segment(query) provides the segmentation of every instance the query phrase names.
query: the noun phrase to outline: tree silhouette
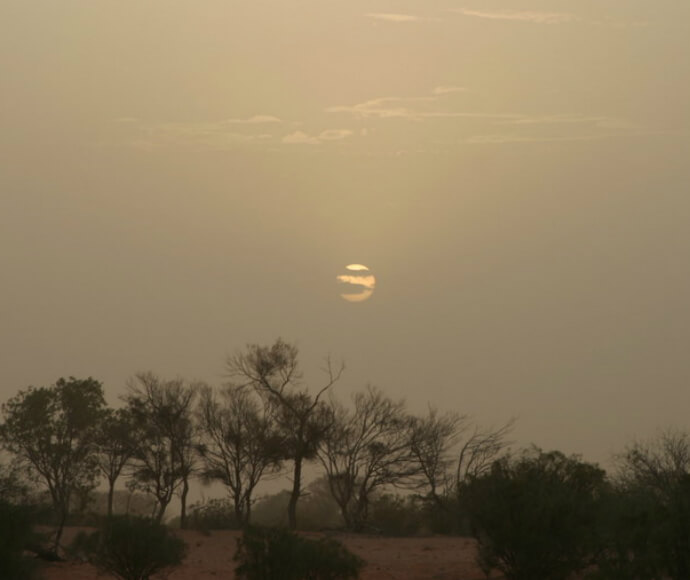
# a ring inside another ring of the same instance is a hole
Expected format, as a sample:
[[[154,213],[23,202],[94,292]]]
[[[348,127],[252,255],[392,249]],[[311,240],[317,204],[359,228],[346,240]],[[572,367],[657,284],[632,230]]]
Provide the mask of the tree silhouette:
[[[20,392],[2,406],[5,421],[0,428],[0,435],[4,444],[24,466],[31,470],[48,489],[57,518],[57,528],[53,551],[57,552],[65,523],[69,514],[71,501],[78,494],[82,495],[95,487],[98,467],[96,457],[95,435],[106,406],[101,383],[91,378],[81,380],[71,377],[59,379],[52,387],[31,387]]]
[[[282,446],[283,440],[272,418],[254,397],[254,393],[240,386],[227,386],[216,396],[210,387],[203,387],[197,412],[201,437],[198,449],[204,463],[203,475],[205,479],[219,481],[228,488],[232,497],[236,521],[241,525],[248,525],[250,520],[253,490],[266,473],[273,473],[279,469],[284,452]]]
[[[129,392],[125,399],[136,426],[133,473],[133,486],[153,494],[159,504],[153,519],[162,522],[166,509],[175,493],[179,491],[181,502],[181,528],[186,526],[186,500],[189,489],[189,481],[195,469],[195,425],[193,419],[193,404],[198,390],[197,386],[188,384],[183,379],[163,380],[152,373],[140,373],[131,381]]]
[[[292,487],[288,510],[288,522],[290,529],[296,529],[297,523],[296,509],[302,490],[302,471],[305,461],[313,460],[330,427],[330,413],[321,398],[341,376],[344,366],[334,370],[328,358],[325,370],[327,377],[325,384],[313,395],[299,383],[302,377],[298,365],[298,348],[279,339],[271,346],[248,345],[246,350],[228,358],[227,367],[230,377],[238,382],[240,386],[251,387],[260,395],[273,418],[283,439],[284,456],[292,462]]]

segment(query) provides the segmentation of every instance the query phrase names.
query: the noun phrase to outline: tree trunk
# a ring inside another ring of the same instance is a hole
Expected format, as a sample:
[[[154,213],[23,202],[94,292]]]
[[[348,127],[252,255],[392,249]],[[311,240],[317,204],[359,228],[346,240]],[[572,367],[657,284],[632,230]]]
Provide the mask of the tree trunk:
[[[180,525],[180,529],[187,529],[187,514],[186,507],[187,497],[189,490],[189,485],[188,478],[184,476],[183,483],[183,487],[181,495],[181,504]]]
[[[59,513],[59,519],[58,526],[56,531],[53,549],[55,555],[57,556],[60,543],[66,521],[68,514],[68,508],[61,506]]]
[[[303,457],[295,457],[294,461],[293,486],[288,506],[288,526],[290,530],[297,530],[297,517],[296,513],[297,505],[301,492],[301,474]]]
[[[114,487],[114,480],[109,480],[109,486],[107,502],[107,516],[109,520],[113,514],[113,509]]]
[[[167,502],[164,503],[163,501],[159,500],[159,505],[154,519],[155,523],[160,524],[162,523],[164,514],[167,506]]]

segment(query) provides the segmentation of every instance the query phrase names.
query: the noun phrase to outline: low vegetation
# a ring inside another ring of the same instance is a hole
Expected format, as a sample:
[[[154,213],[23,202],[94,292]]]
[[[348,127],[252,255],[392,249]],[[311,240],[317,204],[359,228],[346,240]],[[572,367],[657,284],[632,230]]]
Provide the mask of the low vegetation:
[[[33,544],[36,539],[32,529],[31,513],[27,507],[14,505],[0,499],[0,578],[16,580],[31,580],[36,577],[38,566],[38,560],[27,555],[27,548]]]
[[[336,540],[325,538],[316,540],[305,538],[283,528],[248,528],[238,542],[235,559],[238,563],[235,572],[238,579],[245,580],[348,580],[357,578],[365,562],[350,552]]]
[[[277,578],[322,580],[356,578],[363,563],[337,543],[296,536],[283,528],[317,531],[325,528],[388,535],[469,534],[477,539],[479,564],[488,574],[497,571],[510,580],[565,580],[577,573],[598,580],[688,580],[690,576],[690,433],[683,431],[667,431],[651,441],[633,443],[617,457],[617,469],[610,474],[578,457],[534,448],[508,452],[513,421],[485,430],[454,410],[413,415],[405,404],[372,387],[354,394],[348,404],[339,402],[333,392],[344,367],[325,363],[325,377],[313,391],[303,383],[296,347],[279,339],[269,346],[251,345],[226,360],[230,382],[220,389],[182,379],[166,380],[148,372],[133,376],[120,409],[108,408],[101,383],[94,379],[61,378],[52,385],[21,390],[2,405],[0,451],[8,456],[0,466],[0,578],[27,580],[37,571],[31,553],[53,560],[65,553],[60,539],[65,524],[100,525],[98,532],[80,536],[73,550],[122,580],[142,580],[180,563],[186,546],[163,525],[169,505],[179,499],[180,517],[173,523],[181,528],[246,530],[238,550],[238,574],[247,580]],[[226,497],[187,507],[188,492],[195,483],[220,483],[227,491]],[[266,477],[289,474],[291,487],[272,496],[256,497],[256,488]],[[51,524],[55,532],[51,544],[33,538],[32,523]],[[302,472],[308,463],[321,467],[320,476],[306,484]]]
[[[79,554],[93,564],[100,570],[122,580],[148,580],[153,575],[180,564],[186,552],[186,546],[183,540],[173,535],[167,527],[149,519],[119,516],[109,518],[100,530],[90,534],[82,533],[75,540],[71,548],[73,553]]]

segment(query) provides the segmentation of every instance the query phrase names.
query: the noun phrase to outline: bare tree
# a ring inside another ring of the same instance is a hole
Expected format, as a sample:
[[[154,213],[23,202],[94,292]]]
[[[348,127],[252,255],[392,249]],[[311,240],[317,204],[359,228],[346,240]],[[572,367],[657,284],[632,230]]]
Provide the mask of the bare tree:
[[[478,477],[489,471],[493,463],[510,443],[508,438],[514,427],[515,419],[511,419],[498,428],[486,428],[474,427],[469,435],[462,441],[457,459],[455,474],[455,486],[456,490],[460,488],[461,484],[469,479]]]
[[[250,521],[253,490],[266,473],[275,473],[280,467],[283,454],[282,439],[271,416],[254,397],[254,393],[240,386],[226,386],[217,397],[210,387],[203,387],[197,412],[201,435],[201,440],[198,449],[204,463],[203,476],[206,480],[217,480],[227,487],[233,500],[235,516],[239,525],[247,525]]]
[[[191,385],[182,379],[164,381],[151,373],[139,373],[130,383],[126,402],[137,426],[133,476],[134,486],[154,495],[159,505],[153,518],[161,523],[166,509],[175,493],[179,493],[181,502],[181,527],[186,527],[186,503],[190,479],[195,469],[195,425],[193,419],[193,406],[198,389],[197,385]]]
[[[634,443],[621,455],[617,457],[620,478],[627,483],[634,482],[662,492],[668,490],[679,481],[687,477],[690,473],[690,433],[682,431],[664,431],[654,440],[643,442],[639,441]]]
[[[353,409],[349,410],[334,402],[332,408],[333,426],[319,453],[319,457],[327,474],[330,490],[339,507],[346,526],[351,529],[360,530],[366,525],[369,513],[369,503],[374,491],[384,486],[410,484],[421,470],[410,447],[415,424],[406,412],[403,401],[395,402],[382,394],[378,389],[369,386],[366,391],[353,395]]]
[[[342,374],[344,366],[334,369],[328,358],[325,370],[327,377],[324,385],[313,395],[300,384],[302,376],[299,370],[297,347],[279,339],[271,346],[248,345],[246,350],[228,358],[227,363],[230,378],[236,381],[242,386],[253,388],[260,396],[274,419],[283,438],[285,455],[292,463],[292,487],[288,509],[288,521],[290,529],[296,529],[297,523],[296,509],[302,490],[302,471],[304,462],[315,459],[317,451],[330,427],[330,419],[327,407],[320,399],[335,384]]]
[[[430,406],[427,415],[422,417],[413,417],[410,444],[410,450],[414,460],[419,466],[421,479],[419,487],[427,487],[430,499],[439,507],[445,509],[446,505],[444,499],[448,497],[450,491],[454,486],[451,468],[455,462],[454,452],[464,432],[469,428],[467,416],[461,415],[452,411],[442,414]]]
[[[98,468],[108,482],[107,515],[111,518],[113,511],[113,500],[115,483],[135,452],[134,425],[132,414],[125,408],[115,410],[107,409],[104,414],[95,433],[94,442],[96,447]]]

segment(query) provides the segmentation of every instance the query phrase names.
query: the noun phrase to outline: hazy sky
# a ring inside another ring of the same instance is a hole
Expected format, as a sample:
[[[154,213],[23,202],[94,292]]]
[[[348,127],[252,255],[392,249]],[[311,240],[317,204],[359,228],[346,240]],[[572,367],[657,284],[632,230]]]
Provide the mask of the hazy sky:
[[[59,376],[92,376],[104,381],[110,402],[116,402],[128,377],[141,369],[221,383],[224,357],[249,342],[268,343],[280,336],[299,344],[308,378],[318,385],[320,358],[329,353],[348,366],[336,392],[344,397],[371,382],[421,412],[428,403],[470,414],[485,425],[518,417],[515,439],[604,461],[634,437],[647,437],[663,426],[689,427],[690,391],[690,2],[683,0],[126,0],[0,0],[0,397],[4,401],[22,387],[53,383]],[[367,265],[378,278],[374,295],[367,301],[352,304],[339,298],[336,277],[351,262]]]

